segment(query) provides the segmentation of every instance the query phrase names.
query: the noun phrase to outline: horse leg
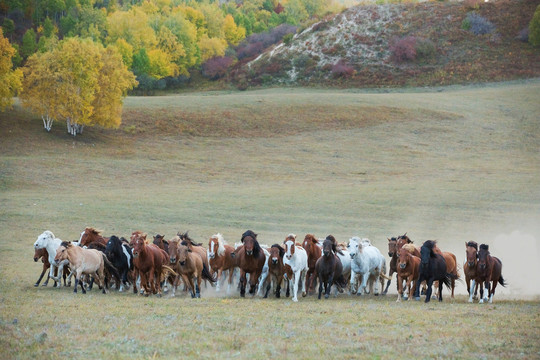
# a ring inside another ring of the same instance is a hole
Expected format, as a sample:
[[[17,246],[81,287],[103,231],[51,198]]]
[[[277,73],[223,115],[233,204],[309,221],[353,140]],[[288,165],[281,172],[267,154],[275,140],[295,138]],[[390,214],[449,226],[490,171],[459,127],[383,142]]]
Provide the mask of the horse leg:
[[[200,273],[199,271],[196,281],[197,279],[196,288],[196,298],[200,298],[201,297],[200,292],[200,288],[202,276],[202,268]]]
[[[471,303],[473,302],[473,292],[474,294],[477,290],[477,286],[476,281],[475,279],[472,279],[472,284],[469,284],[469,282],[471,282],[469,278],[467,284],[469,296],[468,302]]]
[[[35,287],[39,286],[39,284],[41,281],[44,275],[47,270],[48,269],[44,267],[37,281],[34,285]]]
[[[443,281],[438,281],[438,298],[439,302],[442,302],[442,293],[443,285]]]
[[[300,279],[300,271],[296,271],[298,272],[293,273],[293,279],[291,280],[293,285],[293,296],[292,300],[293,302],[297,302],[298,300],[297,296],[299,283]]]
[[[246,278],[246,274],[244,270],[241,270],[240,275],[240,279],[239,283],[240,287],[240,295],[241,297],[245,297],[246,282],[247,282]]]
[[[434,280],[432,279],[428,279],[427,282],[427,287],[426,294],[425,303],[428,303],[431,299],[432,292],[432,288]]]
[[[420,287],[423,280],[424,280],[422,275],[419,275],[418,279],[416,281],[416,285],[414,295],[416,301],[420,300]]]
[[[307,291],[306,282],[303,280],[306,280],[306,272],[307,271],[303,270],[301,272],[300,270],[299,277],[300,277],[299,281],[302,285],[302,297],[306,297],[307,295]]]
[[[403,284],[401,280],[400,282],[400,277],[401,276],[397,275],[397,280],[398,292],[398,296],[396,302],[400,302],[403,295]]]
[[[487,281],[486,279],[484,286],[485,286],[485,290],[483,300],[485,302],[487,302],[491,293],[491,286],[489,278]]]
[[[498,281],[494,280],[492,285],[491,290],[489,297],[489,302],[490,304],[493,303],[493,299],[495,292],[495,291],[497,284]]]
[[[220,267],[217,272],[216,285],[216,292],[219,292],[221,287],[221,283],[223,270]]]
[[[416,282],[412,276],[411,275],[408,279],[408,281],[407,285],[409,288],[409,295],[407,301],[409,301],[413,298],[414,292],[416,288],[417,285]]]
[[[388,279],[389,277],[389,279],[386,285],[386,288],[384,288],[382,295],[386,295],[389,287],[391,283],[392,279],[391,281],[393,274],[393,272],[389,272]]]
[[[334,274],[332,271],[328,279],[328,284],[326,288],[325,289],[325,299],[328,299],[330,295],[332,284],[333,286]]]
[[[318,297],[319,301],[321,298],[321,297],[323,289],[323,280],[321,275],[319,278],[319,282]]]

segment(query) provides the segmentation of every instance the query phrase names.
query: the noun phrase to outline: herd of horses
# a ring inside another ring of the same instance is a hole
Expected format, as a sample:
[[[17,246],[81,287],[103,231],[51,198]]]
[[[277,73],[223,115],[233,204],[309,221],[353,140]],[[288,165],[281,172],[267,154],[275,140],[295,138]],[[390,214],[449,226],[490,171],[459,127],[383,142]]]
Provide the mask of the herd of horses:
[[[352,237],[347,244],[338,242],[332,234],[321,240],[308,233],[302,242],[297,242],[294,234],[287,235],[283,242],[268,246],[259,244],[256,233],[250,230],[243,233],[239,243],[228,245],[220,233],[210,236],[207,248],[191,239],[187,232],[179,234],[168,240],[158,233],[151,242],[143,231],[134,231],[128,239],[115,236],[105,237],[96,228],[86,227],[78,241],[63,241],[47,230],[40,235],[34,244],[34,261],[43,261],[42,272],[34,286],[38,286],[48,271],[43,287],[53,278],[56,287],[71,286],[71,277],[75,275],[74,293],[80,285],[83,294],[95,281],[104,294],[113,282],[120,293],[131,286],[135,294],[162,296],[163,291],[168,291],[174,297],[180,284],[193,297],[201,297],[201,283],[210,284],[219,293],[223,284],[227,280],[227,294],[232,293],[234,280],[238,278],[238,288],[241,297],[258,294],[266,298],[271,290],[278,299],[281,295],[283,285],[286,289],[286,296],[297,302],[300,289],[302,297],[315,293],[318,283],[318,298],[330,298],[332,288],[336,296],[348,289],[350,294],[386,294],[395,272],[397,277],[398,302],[405,298],[420,300],[421,290],[426,302],[430,302],[434,286],[436,299],[442,301],[443,284],[450,289],[453,299],[456,280],[460,280],[456,258],[453,253],[441,250],[435,241],[427,240],[420,247],[416,246],[406,234],[388,239],[389,270],[386,276],[386,259],[368,239]],[[497,284],[506,285],[502,275],[502,263],[497,257],[491,256],[488,245],[469,241],[466,245],[466,261],[463,266],[470,303],[479,297],[479,302],[492,302]]]

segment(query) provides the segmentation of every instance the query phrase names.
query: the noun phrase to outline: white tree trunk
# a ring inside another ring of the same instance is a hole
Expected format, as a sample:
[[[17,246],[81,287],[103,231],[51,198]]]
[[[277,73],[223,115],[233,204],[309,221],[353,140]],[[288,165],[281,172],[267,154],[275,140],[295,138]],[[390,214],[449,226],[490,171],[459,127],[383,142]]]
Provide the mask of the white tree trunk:
[[[42,114],[43,125],[44,123],[44,127],[49,133],[52,127],[53,122],[53,118],[49,117],[49,115],[47,114],[43,115]]]
[[[68,133],[76,137],[77,133],[81,134],[83,130],[84,126],[85,125],[80,125],[74,122],[69,118],[66,119],[67,129]]]

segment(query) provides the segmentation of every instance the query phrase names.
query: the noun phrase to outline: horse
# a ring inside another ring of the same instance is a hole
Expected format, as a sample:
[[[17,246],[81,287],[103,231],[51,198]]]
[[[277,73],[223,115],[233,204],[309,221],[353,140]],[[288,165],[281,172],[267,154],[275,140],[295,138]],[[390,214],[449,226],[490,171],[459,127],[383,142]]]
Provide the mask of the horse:
[[[235,249],[226,243],[221,233],[210,236],[208,247],[208,254],[210,269],[212,273],[217,273],[216,283],[217,281],[216,292],[220,292],[220,281],[222,278],[223,271],[229,271],[227,293],[229,293],[232,285],[233,279],[234,271],[237,266],[237,259],[231,256]]]
[[[477,299],[478,286],[483,287],[482,283],[480,282],[477,283],[477,276],[478,248],[478,244],[474,241],[465,242],[466,248],[466,261],[463,266],[463,270],[465,277],[467,288],[467,292],[469,295],[468,303],[472,303],[473,299]]]
[[[285,254],[283,260],[284,265],[288,265],[291,269],[292,276],[289,280],[289,284],[292,285],[293,293],[292,301],[297,302],[298,300],[297,296],[299,284],[300,282],[302,285],[302,296],[306,297],[306,284],[303,280],[306,276],[308,269],[308,256],[306,250],[301,246],[296,244],[296,235],[292,234],[289,234],[284,241]]]
[[[86,294],[86,290],[83,282],[80,275],[91,275],[98,283],[99,289],[101,289],[103,294],[107,293],[104,286],[105,280],[104,269],[107,262],[112,266],[104,253],[94,249],[87,249],[74,245],[70,242],[63,241],[58,248],[54,260],[57,264],[62,261],[68,261],[72,270],[76,275],[74,289],[74,293],[77,293],[78,284],[80,284],[83,294]]]
[[[318,241],[313,234],[306,234],[306,235],[302,244],[303,248],[306,250],[308,258],[308,270],[306,274],[306,285],[310,293],[314,292],[315,281],[316,281],[314,274],[315,272],[315,267],[317,260],[321,257],[322,253],[321,249],[318,245]]]
[[[410,300],[413,296],[414,290],[417,285],[417,281],[419,273],[420,263],[420,258],[413,255],[406,249],[402,248],[399,254],[399,258],[397,266],[397,279],[398,295],[397,302],[400,302],[404,292],[403,281],[406,280],[406,286],[404,287],[409,289],[409,294],[406,300]]]
[[[425,303],[430,302],[432,291],[432,286],[434,281],[439,281],[438,286],[438,297],[439,301],[442,301],[442,290],[443,284],[450,288],[452,274],[447,273],[446,261],[443,256],[435,252],[434,249],[436,245],[436,242],[432,240],[426,240],[422,246],[420,251],[421,255],[420,259],[421,259],[418,279],[414,295],[416,300],[420,300],[419,291],[419,284],[426,280],[427,286]]]
[[[199,255],[191,250],[187,241],[175,238],[169,242],[170,262],[174,267],[178,274],[176,275],[173,286],[173,291],[172,296],[175,296],[175,291],[178,286],[180,277],[181,276],[184,282],[188,287],[192,298],[200,298],[200,284],[203,279],[209,281],[213,284],[215,280],[210,273],[208,267],[203,262]],[[196,284],[194,284],[193,278],[196,277]]]
[[[183,233],[179,232],[177,234],[181,241],[185,241],[187,244],[190,250],[199,255],[205,266],[209,269],[210,269],[209,260],[208,261],[207,251],[202,245],[202,243],[197,243],[195,242],[189,237],[188,232]]]
[[[342,273],[343,268],[340,260],[336,253],[338,251],[333,237],[328,236],[323,243],[322,256],[316,261],[315,273],[319,280],[318,299],[321,299],[323,288],[324,285],[325,299],[329,298],[332,285],[336,285],[339,291],[343,291],[342,289],[347,285]]]
[[[391,280],[394,273],[397,273],[397,266],[398,258],[397,253],[398,255],[397,246],[397,240],[396,236],[391,238],[387,238],[388,242],[388,255],[391,259],[389,265],[389,276],[388,274],[389,279],[385,288],[382,294],[384,295],[386,294],[391,283]]]
[[[498,282],[503,287],[507,285],[502,275],[502,262],[496,257],[490,255],[488,244],[481,244],[478,253],[477,278],[479,282],[484,282],[484,286],[486,291],[485,296],[482,287],[480,290],[480,299],[479,303],[487,302],[489,298],[489,303],[493,303],[493,298],[497,284]]]
[[[325,238],[331,240],[335,247],[336,254],[340,260],[342,265],[342,273],[344,278],[347,279],[351,276],[351,257],[346,244],[339,244],[333,235],[329,235]],[[321,246],[322,249],[322,243]]]
[[[156,234],[158,235],[153,236],[153,244],[157,245],[158,247],[162,249],[166,252],[169,253],[168,248],[168,241],[164,239],[164,235]]]
[[[54,260],[56,252],[62,241],[61,239],[55,237],[51,231],[47,230],[40,234],[34,244],[34,250],[42,249],[46,249],[48,254],[48,260],[50,264],[49,273],[49,277],[55,281],[55,287],[62,287],[61,277],[63,276],[65,266],[69,265],[69,261],[63,261],[57,264]],[[55,277],[55,273],[57,274]]]
[[[248,230],[242,234],[241,241],[243,245],[233,252],[237,258],[238,263],[240,270],[240,293],[241,297],[245,297],[247,280],[246,275],[249,274],[249,278],[250,286],[249,293],[255,296],[255,292],[259,278],[262,274],[263,268],[267,259],[263,250],[257,240],[257,234],[250,230]]]
[[[267,260],[268,270],[268,275],[265,282],[261,281],[259,285],[259,292],[266,284],[266,290],[264,294],[264,298],[268,298],[268,293],[273,282],[273,291],[277,299],[281,297],[281,285],[284,279],[285,271],[285,266],[283,262],[283,258],[285,254],[285,250],[281,245],[277,244],[273,244],[270,248],[269,254],[270,254]],[[286,297],[289,297],[290,293],[290,283],[287,281]]]
[[[100,230],[98,230],[92,227],[86,227],[84,231],[82,233],[81,231],[81,236],[79,240],[79,246],[83,247],[86,246],[88,247],[91,243],[97,242],[105,246],[106,246],[107,242],[108,242],[109,238],[103,237]]]
[[[133,257],[132,250],[126,242],[121,240],[117,236],[113,235],[109,239],[106,246],[105,253],[109,260],[118,271],[120,280],[119,291],[123,293],[125,285],[128,289],[130,282],[128,278],[129,273],[134,269],[133,261]]]
[[[350,282],[352,294],[356,293],[361,296],[364,293],[369,280],[370,292],[377,296],[380,290],[377,282],[379,281],[381,285],[381,289],[384,289],[384,281],[389,278],[385,275],[386,271],[386,264],[384,256],[380,253],[379,249],[362,241],[359,237],[353,236],[349,241],[347,246],[350,254],[351,262],[351,271]],[[361,279],[360,287],[357,286]],[[373,288],[375,282],[375,290]]]
[[[34,285],[35,287],[39,286],[40,283],[43,277],[47,271],[50,267],[50,264],[47,250],[44,248],[40,248],[42,249],[35,249],[34,258],[34,262],[38,262],[40,258],[42,262],[42,271],[37,281]],[[48,275],[42,286],[47,286],[50,276]],[[64,273],[63,275],[64,285],[66,285],[66,274]]]
[[[407,236],[407,233],[404,234],[397,237],[396,242],[396,252],[399,254],[400,249],[405,245],[407,244],[411,244],[412,246],[413,247],[407,247],[407,248],[411,253],[411,254],[415,256],[420,257],[420,249],[414,245],[413,246],[413,241]],[[435,250],[436,252],[440,251],[438,248]]]
[[[146,234],[142,233],[137,234],[133,233],[132,236],[133,248],[132,250],[135,273],[140,276],[141,284],[141,289],[147,297],[151,293],[161,297],[161,278],[164,267],[168,262],[169,257],[167,253],[154,244],[146,244]],[[134,283],[134,293],[137,293],[137,287]]]

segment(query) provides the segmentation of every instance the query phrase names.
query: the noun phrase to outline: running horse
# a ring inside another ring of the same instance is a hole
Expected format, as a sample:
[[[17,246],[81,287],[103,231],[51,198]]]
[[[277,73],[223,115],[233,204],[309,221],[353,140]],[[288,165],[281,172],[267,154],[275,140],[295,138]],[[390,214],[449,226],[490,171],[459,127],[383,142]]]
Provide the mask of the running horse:
[[[233,253],[237,257],[240,270],[240,293],[241,297],[245,297],[247,281],[246,275],[249,274],[250,287],[249,292],[251,295],[255,295],[259,278],[261,276],[266,259],[266,256],[257,239],[257,234],[250,230],[248,230],[242,234],[241,241],[243,245]]]
[[[293,290],[292,301],[297,302],[298,300],[297,295],[300,282],[302,285],[302,297],[306,297],[306,289],[307,287],[304,279],[308,270],[308,256],[306,251],[303,247],[296,243],[296,235],[292,234],[289,234],[284,241],[284,246],[285,254],[283,260],[284,265],[289,266],[293,275],[289,279],[289,283]]]
[[[306,250],[308,258],[308,270],[306,274],[306,287],[309,293],[314,293],[315,289],[315,281],[316,283],[315,274],[315,267],[317,260],[321,257],[322,253],[321,247],[318,246],[318,241],[313,234],[307,234],[304,239],[302,246]]]
[[[477,276],[478,282],[484,282],[484,286],[486,291],[485,296],[482,287],[480,290],[480,299],[479,303],[487,302],[492,303],[497,283],[501,284],[503,287],[507,285],[502,275],[502,262],[496,257],[491,256],[489,250],[489,246],[485,244],[481,244],[478,254]]]
[[[482,287],[483,286],[481,282],[477,282],[477,276],[478,248],[478,244],[474,241],[470,241],[465,243],[466,247],[466,257],[467,259],[463,267],[463,271],[465,275],[467,290],[469,297],[468,302],[472,303],[474,299],[477,299],[478,286]]]
[[[210,237],[208,247],[208,254],[210,269],[211,273],[217,273],[216,283],[217,281],[216,292],[220,292],[220,283],[224,271],[228,271],[228,282],[227,293],[229,293],[232,285],[234,270],[237,266],[237,260],[230,255],[234,252],[234,247],[226,243],[221,233],[217,233]]]
[[[388,255],[391,259],[389,265],[389,273],[388,277],[389,279],[385,288],[382,294],[384,295],[386,294],[391,283],[391,280],[394,273],[397,273],[398,254],[397,245],[397,240],[396,236],[391,238],[387,238],[388,240]]]
[[[419,292],[420,284],[426,280],[427,286],[425,302],[428,303],[431,299],[433,281],[438,281],[438,297],[439,301],[442,301],[442,290],[443,284],[450,288],[452,275],[446,272],[446,262],[443,256],[434,251],[437,242],[430,240],[426,240],[422,246],[420,252],[420,262],[419,275],[414,295],[416,300],[420,300]]]
[[[81,231],[81,236],[79,240],[79,246],[84,247],[90,247],[91,244],[96,242],[106,248],[107,242],[110,239],[102,236],[102,231],[96,229],[92,227],[86,227],[82,233]],[[98,246],[100,245],[93,245]]]
[[[154,244],[147,244],[146,239],[147,235],[145,233],[135,232],[132,236],[133,247],[132,251],[133,255],[133,262],[135,270],[135,274],[140,276],[141,283],[140,281],[141,290],[144,291],[144,295],[147,296],[151,293],[161,297],[162,293],[161,288],[161,279],[164,268],[164,265],[168,264],[169,257],[166,252]],[[134,293],[137,293],[137,287],[135,282],[133,288]]]
[[[169,249],[168,251],[169,244],[167,240],[165,240],[164,235],[156,234],[158,235],[153,236],[153,244],[157,245],[158,247],[162,249],[169,254]]]

